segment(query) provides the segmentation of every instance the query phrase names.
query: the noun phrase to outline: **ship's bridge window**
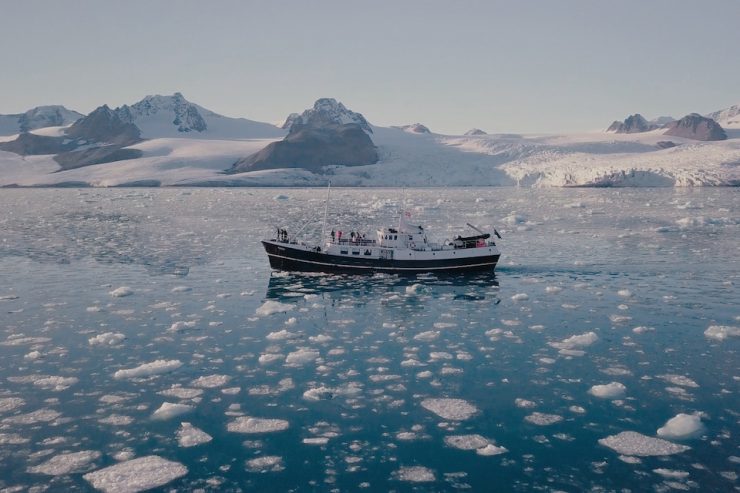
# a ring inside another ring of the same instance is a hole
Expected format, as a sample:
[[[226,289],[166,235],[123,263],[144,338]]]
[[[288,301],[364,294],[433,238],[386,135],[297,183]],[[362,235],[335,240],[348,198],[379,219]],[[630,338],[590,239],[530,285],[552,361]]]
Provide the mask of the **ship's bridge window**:
[[[397,240],[398,236],[397,238],[397,235],[394,235],[394,240]]]

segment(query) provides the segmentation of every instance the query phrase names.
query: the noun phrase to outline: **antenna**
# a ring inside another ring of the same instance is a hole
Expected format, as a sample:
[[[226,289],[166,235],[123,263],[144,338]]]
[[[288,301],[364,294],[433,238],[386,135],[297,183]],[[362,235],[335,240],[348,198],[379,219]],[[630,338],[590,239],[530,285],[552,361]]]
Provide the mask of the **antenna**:
[[[481,234],[485,234],[480,229],[469,223],[466,223],[467,225],[468,226],[476,231]]]

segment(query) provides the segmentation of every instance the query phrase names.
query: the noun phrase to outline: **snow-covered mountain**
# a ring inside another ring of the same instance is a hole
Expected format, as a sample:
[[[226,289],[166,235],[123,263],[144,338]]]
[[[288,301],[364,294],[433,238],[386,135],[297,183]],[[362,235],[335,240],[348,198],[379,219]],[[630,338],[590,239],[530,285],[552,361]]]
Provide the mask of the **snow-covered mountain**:
[[[64,126],[74,123],[77,119],[82,118],[84,115],[60,105],[48,105],[46,106],[39,106],[20,114],[0,115],[0,136],[9,136],[42,128]]]
[[[333,124],[340,125],[353,123],[359,125],[366,133],[373,133],[371,126],[362,114],[347,109],[341,102],[337,102],[335,98],[320,98],[314,104],[312,108],[305,110],[302,114],[294,113],[290,114],[280,128],[290,130],[295,125],[307,125],[315,127]]]
[[[146,121],[162,124],[170,136],[153,138],[142,132],[144,140],[116,149],[107,146],[116,162],[89,165],[84,168],[64,170],[53,155],[25,155],[21,153],[0,151],[0,186],[79,185],[106,186],[131,185],[164,186],[324,186],[329,179],[336,186],[459,186],[474,185],[575,186],[740,186],[740,130],[727,131],[728,140],[704,142],[681,136],[667,136],[665,128],[630,134],[601,132],[560,135],[518,135],[514,134],[468,135],[416,134],[402,128],[372,126],[336,101],[325,99],[292,119],[291,128],[307,130],[298,141],[301,146],[326,136],[313,130],[347,126],[355,128],[370,139],[379,159],[373,164],[338,165],[332,160],[324,161],[335,149],[311,154],[315,158],[309,165],[300,158],[304,148],[299,148],[294,167],[263,167],[270,149],[285,150],[275,144],[287,133],[277,128],[279,135],[263,139],[201,137],[212,129],[208,114],[193,104],[208,128],[198,131],[198,120],[185,105],[170,101],[153,100],[131,112],[137,128],[146,128]],[[223,172],[247,156],[260,155],[260,166]],[[35,131],[24,140],[14,140],[9,147],[22,151],[39,143]],[[96,162],[98,147],[83,156],[85,163]],[[70,146],[69,139],[53,140],[57,146]],[[359,130],[364,121],[372,132]],[[85,152],[85,146],[65,152]],[[178,131],[180,125],[185,125],[190,131]],[[173,124],[178,114],[180,124]]]
[[[135,124],[141,131],[142,138],[149,139],[153,138],[176,137],[206,139],[234,139],[275,138],[284,136],[285,132],[271,124],[239,118],[225,117],[188,101],[181,93],[177,92],[170,96],[151,95],[132,105],[124,105],[114,110],[123,121]]]
[[[395,126],[391,128],[397,128],[406,132],[414,134],[430,134],[432,133],[428,127],[420,123],[416,123],[407,125],[399,126]]]
[[[725,128],[740,129],[740,104],[733,105],[725,109],[716,111],[705,115],[705,116],[714,120]]]

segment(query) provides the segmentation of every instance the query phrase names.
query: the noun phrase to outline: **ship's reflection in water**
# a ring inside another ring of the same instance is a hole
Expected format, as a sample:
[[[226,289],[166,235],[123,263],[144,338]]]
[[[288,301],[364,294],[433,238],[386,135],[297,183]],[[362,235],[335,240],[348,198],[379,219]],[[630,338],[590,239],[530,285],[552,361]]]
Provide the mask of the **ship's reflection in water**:
[[[390,298],[395,295],[407,297],[414,294],[418,297],[437,298],[442,297],[455,300],[480,301],[486,300],[495,304],[499,304],[499,282],[494,272],[451,275],[422,275],[411,277],[384,275],[363,276],[359,275],[335,275],[304,273],[272,272],[265,296],[267,300],[285,301],[309,295],[335,299],[353,299],[361,303],[380,297]]]

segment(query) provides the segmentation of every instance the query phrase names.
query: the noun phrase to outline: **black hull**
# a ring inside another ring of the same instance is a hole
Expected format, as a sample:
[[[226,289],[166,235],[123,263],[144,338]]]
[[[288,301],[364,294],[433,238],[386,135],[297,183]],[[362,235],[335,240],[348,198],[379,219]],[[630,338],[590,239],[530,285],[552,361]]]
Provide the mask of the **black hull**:
[[[288,245],[275,244],[263,241],[263,245],[267,253],[271,267],[276,270],[291,271],[343,273],[369,273],[378,272],[404,274],[412,274],[424,272],[454,272],[493,271],[500,255],[492,255],[469,258],[459,258],[439,260],[394,260],[361,258],[340,256],[292,248]]]

